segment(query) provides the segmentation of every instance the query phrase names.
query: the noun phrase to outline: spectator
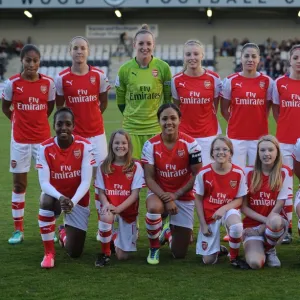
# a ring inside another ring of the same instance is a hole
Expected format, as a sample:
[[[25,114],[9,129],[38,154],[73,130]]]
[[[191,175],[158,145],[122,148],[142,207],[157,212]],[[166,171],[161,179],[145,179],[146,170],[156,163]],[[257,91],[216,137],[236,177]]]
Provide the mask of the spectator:
[[[0,47],[0,81],[4,81],[4,74],[6,70],[7,58],[7,54],[4,49],[5,48]]]

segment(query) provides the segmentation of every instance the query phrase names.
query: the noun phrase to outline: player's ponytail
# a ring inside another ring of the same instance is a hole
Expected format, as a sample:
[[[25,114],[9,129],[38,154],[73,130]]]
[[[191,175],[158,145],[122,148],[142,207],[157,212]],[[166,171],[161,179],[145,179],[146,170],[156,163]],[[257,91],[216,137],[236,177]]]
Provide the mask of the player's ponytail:
[[[109,174],[113,173],[114,169],[113,169],[112,165],[115,159],[115,155],[113,151],[113,144],[116,134],[119,134],[125,136],[127,140],[128,144],[128,151],[126,155],[124,167],[123,165],[123,171],[124,173],[132,171],[134,166],[134,161],[132,157],[133,150],[133,146],[131,140],[131,139],[128,133],[122,129],[121,129],[114,131],[111,135],[109,142],[108,149],[108,154],[106,158],[104,160],[101,166],[101,171],[105,174]]]
[[[154,39],[155,41],[154,35],[150,30],[149,26],[147,24],[143,24],[141,27],[136,33],[134,37],[134,42],[136,41],[136,37],[140,34],[150,34],[152,37],[154,42]]]
[[[267,135],[260,138],[257,145],[257,150],[253,173],[251,180],[251,183],[249,189],[251,193],[255,193],[261,188],[263,176],[262,166],[262,162],[259,156],[259,147],[262,142],[267,141],[272,143],[276,146],[277,150],[277,156],[275,160],[272,168],[269,175],[269,183],[268,181],[269,186],[272,191],[279,191],[282,187],[283,180],[281,170],[283,164],[282,161],[282,156],[278,140],[272,135]]]

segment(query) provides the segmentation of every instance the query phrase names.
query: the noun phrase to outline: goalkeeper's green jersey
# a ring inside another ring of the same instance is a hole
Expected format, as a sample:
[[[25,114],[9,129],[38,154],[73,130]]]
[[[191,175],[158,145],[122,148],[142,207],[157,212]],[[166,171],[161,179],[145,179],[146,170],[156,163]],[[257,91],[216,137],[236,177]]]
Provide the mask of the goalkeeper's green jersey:
[[[134,58],[121,66],[115,83],[117,100],[117,105],[125,105],[125,109],[123,113],[124,118],[123,123],[123,128],[131,134],[142,135],[156,134],[160,132],[160,127],[156,116],[157,111],[161,104],[168,102],[171,102],[171,73],[169,65],[165,62],[157,58],[153,57],[147,68],[140,68],[138,64]]]

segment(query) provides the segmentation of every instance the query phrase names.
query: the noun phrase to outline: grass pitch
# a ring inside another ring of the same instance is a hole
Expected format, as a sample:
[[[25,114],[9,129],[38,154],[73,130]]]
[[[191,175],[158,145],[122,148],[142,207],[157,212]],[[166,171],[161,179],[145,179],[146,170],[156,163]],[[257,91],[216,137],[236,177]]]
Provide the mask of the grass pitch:
[[[292,299],[300,299],[298,288],[300,279],[299,246],[299,240],[297,230],[297,221],[294,216],[294,228],[293,243],[289,245],[282,245],[277,248],[278,255],[282,263],[282,268],[278,269],[265,268],[258,271],[249,271],[235,270],[229,265],[228,258],[223,258],[214,266],[204,266],[200,257],[195,256],[195,243],[190,246],[186,260],[173,260],[167,246],[162,247],[160,262],[158,266],[147,265],[148,244],[144,223],[145,207],[143,198],[140,205],[140,238],[138,242],[138,252],[134,253],[129,261],[120,262],[113,258],[111,262],[111,266],[100,269],[94,267],[95,256],[100,250],[100,245],[95,239],[97,227],[97,219],[93,201],[91,201],[91,213],[88,233],[83,256],[79,259],[70,259],[57,244],[56,267],[51,270],[44,270],[39,266],[43,256],[43,248],[37,221],[40,191],[36,171],[32,170],[28,177],[28,186],[26,196],[25,221],[25,241],[20,245],[11,246],[6,242],[13,230],[13,224],[11,214],[11,204],[12,176],[8,171],[9,159],[10,123],[1,113],[0,118],[1,131],[0,136],[0,197],[2,205],[0,223],[0,299],[46,299],[50,300],[93,299],[101,300],[108,299],[190,299],[221,300]],[[108,109],[105,113],[105,124],[107,136],[114,130],[121,127],[122,116],[118,111],[114,101],[110,101]],[[270,131],[274,134],[275,128],[274,121],[270,120]],[[198,228],[196,220],[194,234],[195,240]],[[223,130],[225,124],[224,120],[220,118]],[[295,191],[299,180],[295,180],[294,187]],[[63,222],[61,217],[56,224]]]

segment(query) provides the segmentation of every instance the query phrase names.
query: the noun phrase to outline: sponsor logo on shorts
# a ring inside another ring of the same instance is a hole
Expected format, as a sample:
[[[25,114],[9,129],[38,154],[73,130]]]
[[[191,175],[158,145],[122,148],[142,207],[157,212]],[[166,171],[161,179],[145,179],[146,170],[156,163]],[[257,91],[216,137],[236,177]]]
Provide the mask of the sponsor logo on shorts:
[[[77,160],[78,159],[81,157],[81,150],[79,149],[75,150],[74,150],[73,154],[74,152],[74,156]]]
[[[262,90],[265,86],[265,82],[264,81],[260,81],[259,85],[261,89],[262,87]]]
[[[158,75],[158,70],[157,69],[153,69],[152,71],[152,75],[155,77],[159,76]]]
[[[209,80],[205,80],[204,83],[204,87],[207,89],[211,87],[211,82]]]
[[[94,86],[96,82],[96,77],[95,76],[91,76],[90,79],[90,81]]]
[[[208,246],[208,243],[204,241],[202,241],[202,248],[204,251],[207,250]]]
[[[17,164],[17,161],[13,160],[11,160],[11,166],[12,168],[16,168]]]
[[[40,89],[43,94],[46,94],[47,92],[47,86],[45,85],[41,85]]]
[[[183,156],[184,158],[185,152],[182,148],[182,150],[177,150],[177,152],[178,156],[182,158]]]
[[[232,180],[230,181],[230,185],[234,190],[237,186],[237,181],[235,180]]]

